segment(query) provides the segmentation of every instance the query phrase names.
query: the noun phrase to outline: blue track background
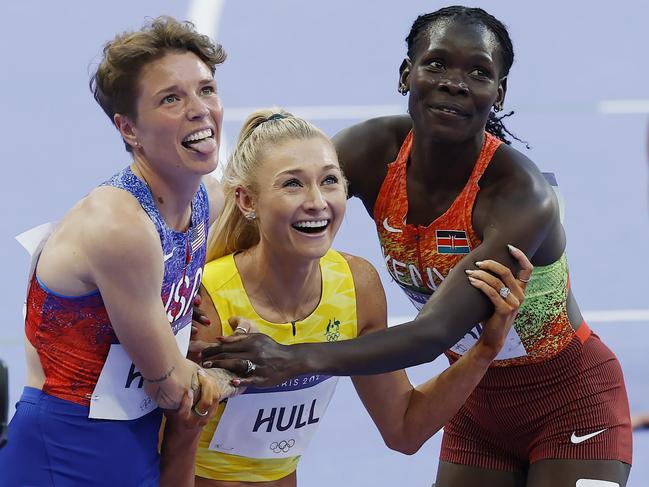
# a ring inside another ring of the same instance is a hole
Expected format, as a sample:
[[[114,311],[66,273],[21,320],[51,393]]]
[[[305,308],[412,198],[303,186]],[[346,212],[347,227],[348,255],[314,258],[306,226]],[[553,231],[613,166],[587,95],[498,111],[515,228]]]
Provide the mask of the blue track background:
[[[601,105],[606,100],[649,99],[649,63],[647,59],[649,2],[632,0],[616,4],[599,0],[523,2],[474,1],[508,24],[517,56],[509,80],[506,108],[518,112],[508,120],[508,127],[533,147],[526,153],[545,171],[555,171],[566,205],[566,226],[573,289],[592,326],[619,356],[625,371],[632,408],[649,410],[646,352],[649,339],[648,264],[649,221],[647,179],[647,109],[638,108],[638,113],[610,113]],[[165,14],[187,19],[192,6],[188,0],[115,0],[108,2],[4,0],[0,6],[0,87],[1,91],[0,144],[4,190],[0,192],[3,226],[0,241],[5,270],[0,303],[5,316],[0,329],[0,357],[10,364],[11,398],[17,401],[24,379],[21,310],[29,258],[12,237],[44,221],[56,220],[91,188],[129,162],[116,133],[88,91],[89,74],[100,53],[100,46],[117,32],[138,27],[144,18]],[[405,112],[405,100],[396,92],[398,68],[405,52],[404,39],[416,15],[446,5],[436,1],[341,0],[317,1],[279,0],[226,0],[212,28],[230,56],[216,74],[226,111],[226,144],[231,147],[245,113],[255,107],[274,105],[298,108],[331,135],[373,113]],[[429,486],[435,475],[440,434],[433,438],[411,458],[386,450],[347,379],[342,380],[320,431],[298,470],[302,486]],[[373,225],[358,201],[352,200],[336,245],[339,249],[364,256],[381,269],[393,319],[412,316],[412,308],[384,271]],[[635,463],[629,487],[649,486],[649,432],[635,435]],[[408,371],[417,384],[446,367],[444,359]],[[326,106],[334,109],[339,116],[326,115]],[[609,310],[606,316],[595,312]]]

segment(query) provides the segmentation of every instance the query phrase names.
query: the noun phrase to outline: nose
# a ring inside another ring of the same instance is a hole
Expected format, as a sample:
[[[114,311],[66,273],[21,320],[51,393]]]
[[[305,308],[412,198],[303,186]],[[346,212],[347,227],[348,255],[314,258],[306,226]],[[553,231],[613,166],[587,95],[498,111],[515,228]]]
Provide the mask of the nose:
[[[191,120],[200,119],[206,116],[208,112],[208,108],[204,101],[199,97],[194,95],[187,98],[186,110],[187,118]]]
[[[326,200],[319,186],[313,184],[308,192],[307,198],[305,202],[305,206],[307,210],[316,211],[320,211],[326,209],[328,205]]]
[[[439,80],[438,85],[441,91],[445,91],[453,95],[469,94],[469,88],[467,84],[463,81],[455,77],[447,77]]]

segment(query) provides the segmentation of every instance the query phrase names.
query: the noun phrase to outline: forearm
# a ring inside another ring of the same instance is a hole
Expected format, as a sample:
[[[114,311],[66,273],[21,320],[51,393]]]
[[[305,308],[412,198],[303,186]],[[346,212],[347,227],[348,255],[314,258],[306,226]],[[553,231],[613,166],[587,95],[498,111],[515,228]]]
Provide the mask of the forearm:
[[[183,404],[178,411],[167,413],[167,418],[161,450],[161,486],[194,486],[194,468],[196,451],[203,426],[216,410],[216,401],[209,400],[209,381],[213,382],[220,392],[219,397],[221,399],[239,394],[244,391],[231,385],[232,374],[222,369],[205,370],[200,377],[204,386],[201,400],[192,407],[192,412],[188,409],[191,405],[187,397],[183,399]],[[204,411],[206,417],[196,417],[196,410]],[[187,420],[187,413],[193,421]],[[202,404],[207,401],[212,405]]]
[[[479,344],[464,354],[457,362],[440,374],[417,387],[412,391],[400,434],[394,442],[399,446],[398,450],[408,454],[415,453],[427,440],[441,429],[457,412],[466,401],[469,396],[482,379],[492,361],[491,357],[481,354]]]
[[[474,263],[464,260],[454,268],[453,273],[431,297],[417,317],[411,322],[357,338],[351,341],[325,345],[313,344],[296,345],[303,348],[299,351],[300,359],[296,364],[306,368],[305,372],[322,372],[334,375],[361,375],[383,373],[429,362],[451,347],[475,325],[486,320],[493,312],[494,306],[485,295],[470,285],[464,274],[464,269],[472,267]]]
[[[167,410],[176,410],[180,404],[184,394],[188,392],[193,396],[193,401],[197,400],[200,390],[200,386],[197,375],[199,366],[187,359],[182,358],[171,365],[169,365],[165,373],[157,377],[148,377],[144,376],[144,387],[145,391],[156,403],[160,407]]]
[[[494,356],[488,349],[478,344],[470,350],[452,366],[439,375],[429,380],[417,388],[413,388],[403,370],[385,374],[352,377],[352,379],[360,398],[375,423],[388,447],[406,454],[412,454],[418,451],[422,444],[439,430],[459,409],[471,392],[480,381],[491,363]]]
[[[463,335],[464,331],[448,334],[445,327],[435,325],[433,316],[421,317],[412,322],[390,328],[386,330],[366,335],[353,340],[322,344],[315,343],[290,346],[299,357],[293,364],[296,374],[318,372],[341,376],[377,374],[397,370],[432,361],[449,348]]]
[[[165,425],[163,441],[161,446],[160,475],[160,485],[163,487],[190,487],[194,485],[194,473],[195,457],[201,433],[201,428],[188,429],[176,421],[168,420]]]

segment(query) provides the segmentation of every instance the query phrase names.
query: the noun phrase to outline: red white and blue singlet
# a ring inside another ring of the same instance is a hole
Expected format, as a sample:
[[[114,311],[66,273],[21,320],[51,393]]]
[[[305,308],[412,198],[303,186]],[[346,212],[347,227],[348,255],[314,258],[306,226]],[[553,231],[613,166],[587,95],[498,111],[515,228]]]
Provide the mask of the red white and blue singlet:
[[[27,301],[26,331],[29,341],[37,349],[46,379],[42,390],[48,394],[86,406],[90,405],[90,398],[102,368],[111,344],[118,343],[98,289],[86,295],[73,297],[59,295],[46,288],[38,279],[34,272]],[[200,284],[205,258],[209,211],[206,191],[202,184],[192,202],[192,225],[186,232],[176,232],[166,225],[155,204],[148,186],[127,167],[103,184],[128,191],[138,200],[158,230],[165,260],[165,266],[161,297],[170,323],[175,323],[180,318],[191,314],[191,304]]]
[[[0,484],[4,486],[37,485],[41,486],[114,485],[153,486],[159,483],[158,435],[162,414],[142,391],[143,379],[121,347],[112,327],[99,290],[80,296],[65,296],[48,289],[33,273],[27,298],[26,321],[26,336],[38,353],[45,377],[42,390],[26,387],[9,426],[7,446],[0,451]],[[171,327],[180,345],[179,335],[189,336],[193,299],[200,285],[206,253],[209,207],[206,189],[202,184],[192,200],[191,225],[186,232],[178,232],[169,228],[160,215],[148,186],[127,167],[102,184],[127,191],[138,201],[157,229],[164,257],[164,274],[160,297]],[[127,363],[123,377],[111,386],[116,392],[141,395],[147,399],[138,414],[122,416],[111,412],[111,389],[102,397],[110,400],[103,405],[103,415],[92,415],[97,390],[105,373]],[[110,359],[116,349],[123,355],[121,361]]]

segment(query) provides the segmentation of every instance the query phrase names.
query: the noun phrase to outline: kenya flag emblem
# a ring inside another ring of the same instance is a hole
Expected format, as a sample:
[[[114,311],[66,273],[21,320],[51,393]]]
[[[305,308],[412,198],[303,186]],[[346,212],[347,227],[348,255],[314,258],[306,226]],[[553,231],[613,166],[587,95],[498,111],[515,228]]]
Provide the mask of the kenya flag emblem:
[[[437,254],[468,254],[471,250],[467,236],[465,231],[451,230],[437,230],[436,234]]]

